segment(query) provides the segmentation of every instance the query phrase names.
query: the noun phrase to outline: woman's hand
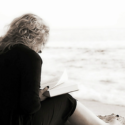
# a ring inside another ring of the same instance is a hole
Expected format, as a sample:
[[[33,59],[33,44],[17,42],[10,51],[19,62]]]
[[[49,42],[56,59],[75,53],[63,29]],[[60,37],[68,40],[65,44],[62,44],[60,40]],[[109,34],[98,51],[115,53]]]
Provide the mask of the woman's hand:
[[[42,94],[47,91],[49,88],[49,86],[45,87],[44,89],[40,89],[39,92],[40,101],[44,101],[47,97]]]

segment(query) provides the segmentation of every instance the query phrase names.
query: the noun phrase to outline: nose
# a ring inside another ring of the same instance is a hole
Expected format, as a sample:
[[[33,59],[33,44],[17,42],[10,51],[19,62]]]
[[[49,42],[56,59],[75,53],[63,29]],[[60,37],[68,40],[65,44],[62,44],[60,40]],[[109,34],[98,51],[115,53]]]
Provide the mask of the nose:
[[[41,49],[39,52],[38,50],[38,53],[42,53]]]

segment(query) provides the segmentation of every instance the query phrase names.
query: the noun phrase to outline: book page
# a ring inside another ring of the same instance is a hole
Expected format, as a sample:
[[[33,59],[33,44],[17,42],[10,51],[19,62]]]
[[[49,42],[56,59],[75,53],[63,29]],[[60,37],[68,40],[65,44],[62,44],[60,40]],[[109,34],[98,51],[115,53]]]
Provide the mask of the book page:
[[[65,69],[61,77],[59,77],[59,76],[52,79],[48,80],[44,82],[42,82],[41,86],[40,84],[40,89],[42,89],[46,87],[47,86],[49,86],[49,90],[50,90],[63,83],[67,81],[68,80],[68,76],[66,71]]]
[[[71,87],[75,85],[77,85],[77,83],[72,83],[66,82],[58,86],[53,89],[52,90],[58,91],[56,90],[61,89],[66,88],[70,86]],[[50,91],[51,91],[51,90],[50,89]]]
[[[70,83],[67,84],[63,83],[65,84],[61,84],[60,86],[55,87],[55,88],[45,92],[44,95],[48,97],[52,97],[57,96],[63,94],[72,92],[77,91],[79,90],[78,85],[74,83],[75,84],[68,84]]]
[[[51,88],[52,89],[59,85],[68,81],[68,77],[67,72],[65,69],[61,77],[57,83],[58,84],[54,84],[56,85]]]
[[[41,89],[46,88],[44,87],[49,86],[49,89],[53,88],[57,83],[59,81],[60,77],[61,76],[57,77],[54,78],[41,83],[40,88]]]

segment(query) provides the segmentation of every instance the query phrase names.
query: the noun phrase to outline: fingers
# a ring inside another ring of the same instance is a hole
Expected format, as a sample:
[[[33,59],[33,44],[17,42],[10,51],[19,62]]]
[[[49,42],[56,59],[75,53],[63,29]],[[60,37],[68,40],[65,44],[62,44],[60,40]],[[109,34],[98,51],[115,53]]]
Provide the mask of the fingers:
[[[40,101],[44,101],[47,97],[46,97],[42,95],[41,94]]]
[[[49,88],[49,86],[48,86],[43,89],[43,93],[47,91]]]

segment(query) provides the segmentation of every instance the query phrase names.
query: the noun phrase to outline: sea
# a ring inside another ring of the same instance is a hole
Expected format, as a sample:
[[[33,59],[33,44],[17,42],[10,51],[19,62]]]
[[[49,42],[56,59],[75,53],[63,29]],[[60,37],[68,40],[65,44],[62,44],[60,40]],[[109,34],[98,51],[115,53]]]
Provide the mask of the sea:
[[[50,29],[50,33],[48,41],[45,46],[41,54],[40,55],[43,61],[41,78],[41,82],[52,79],[57,76],[60,77],[66,68],[68,75],[68,82],[73,83],[78,83],[79,91],[74,92],[70,93],[73,97],[88,100],[96,101],[101,102],[107,104],[112,104],[116,105],[125,106],[125,29],[119,28],[121,29],[113,28],[94,28],[92,29]],[[2,34],[2,29],[1,32]]]
[[[83,99],[101,102],[107,104],[111,104],[125,106],[125,29],[54,29],[50,30],[50,36],[48,41],[45,47],[40,55],[43,61],[42,69],[41,82],[45,80],[53,78],[59,75],[60,77],[63,72],[66,68],[69,78],[68,82],[73,83],[77,83],[79,87],[79,91],[71,93],[72,96]]]

